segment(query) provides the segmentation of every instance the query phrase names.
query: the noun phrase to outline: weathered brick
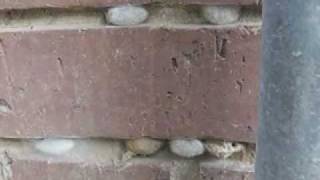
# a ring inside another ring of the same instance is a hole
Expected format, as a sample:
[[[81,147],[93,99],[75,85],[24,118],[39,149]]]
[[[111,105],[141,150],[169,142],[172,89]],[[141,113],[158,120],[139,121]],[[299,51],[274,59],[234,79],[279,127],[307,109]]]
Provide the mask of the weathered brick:
[[[214,161],[210,161],[206,162],[200,164],[200,168],[201,180],[251,180],[255,180],[254,175],[254,165],[252,164],[248,164],[241,162],[229,160],[218,160]]]
[[[0,137],[18,137],[16,138],[58,136],[129,138],[145,136],[160,138],[189,137],[207,138],[208,137],[251,142],[255,140],[257,121],[256,111],[258,92],[260,45],[260,35],[246,27],[233,27],[225,28],[208,26],[200,28],[196,26],[192,28],[155,28],[143,27],[121,28],[108,28],[57,30],[21,30],[0,33],[0,96],[2,107],[9,111],[0,112]]]
[[[0,0],[0,9],[17,9],[40,8],[56,8],[79,7],[107,7],[117,5],[130,3],[131,4],[145,4],[154,2],[156,1],[150,0],[66,0],[18,0],[12,1],[4,0]],[[251,4],[255,4],[258,0],[173,0],[169,3],[173,3],[196,4],[241,4],[246,5]],[[169,2],[166,0],[157,0],[156,2]]]

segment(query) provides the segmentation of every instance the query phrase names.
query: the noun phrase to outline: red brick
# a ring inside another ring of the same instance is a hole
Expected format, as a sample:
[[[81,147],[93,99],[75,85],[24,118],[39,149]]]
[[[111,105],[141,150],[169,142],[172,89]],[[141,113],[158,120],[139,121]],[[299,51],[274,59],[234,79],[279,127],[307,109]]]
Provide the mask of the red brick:
[[[141,27],[123,28],[106,28],[75,30],[27,30],[0,33],[0,98],[6,101],[13,110],[9,113],[0,113],[0,136],[20,138],[29,137],[57,136],[127,138],[146,136],[161,138],[188,137],[206,138],[210,137],[253,142],[255,139],[257,123],[258,72],[260,52],[260,35],[254,33],[247,28],[237,27],[226,29],[211,27],[203,27],[170,29]]]
[[[151,0],[16,0],[12,1],[4,0],[0,0],[0,9],[17,9],[38,8],[42,7],[49,8],[55,8],[78,7],[107,7],[115,5],[130,3],[133,4],[141,4],[150,3],[153,1]],[[169,2],[171,2],[191,4],[244,4],[242,5],[255,4],[257,0],[173,0]],[[167,0],[163,0],[164,2]]]
[[[200,164],[200,168],[201,180],[255,180],[254,175],[254,165],[250,164],[246,164],[246,163],[229,160],[220,160],[216,161],[212,161]]]

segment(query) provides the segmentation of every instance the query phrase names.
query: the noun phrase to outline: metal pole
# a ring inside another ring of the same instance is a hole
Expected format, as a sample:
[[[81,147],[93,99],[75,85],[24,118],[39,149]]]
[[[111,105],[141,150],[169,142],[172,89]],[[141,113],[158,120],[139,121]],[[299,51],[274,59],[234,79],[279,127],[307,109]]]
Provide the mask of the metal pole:
[[[263,4],[264,8],[263,43],[263,56],[260,107],[260,114],[257,161],[256,168],[256,180],[320,180],[320,0],[265,0]]]

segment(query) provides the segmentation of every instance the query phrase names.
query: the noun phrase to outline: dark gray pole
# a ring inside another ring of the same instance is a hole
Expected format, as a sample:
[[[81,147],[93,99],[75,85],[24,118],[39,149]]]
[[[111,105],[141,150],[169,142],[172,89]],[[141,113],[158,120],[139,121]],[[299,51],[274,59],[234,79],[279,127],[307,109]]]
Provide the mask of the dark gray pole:
[[[260,118],[256,172],[256,180],[320,180],[320,0],[264,0],[263,4],[264,8],[263,43],[263,57],[261,89],[260,108]]]

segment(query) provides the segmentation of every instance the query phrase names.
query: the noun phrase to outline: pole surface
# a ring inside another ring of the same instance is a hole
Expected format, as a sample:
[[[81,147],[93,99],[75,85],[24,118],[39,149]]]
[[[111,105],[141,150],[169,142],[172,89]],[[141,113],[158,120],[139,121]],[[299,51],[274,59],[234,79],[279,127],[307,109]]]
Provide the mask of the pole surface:
[[[260,93],[260,118],[257,148],[258,148],[256,168],[256,180],[320,180],[320,0],[264,0],[263,5],[264,6],[263,45],[262,79]]]

